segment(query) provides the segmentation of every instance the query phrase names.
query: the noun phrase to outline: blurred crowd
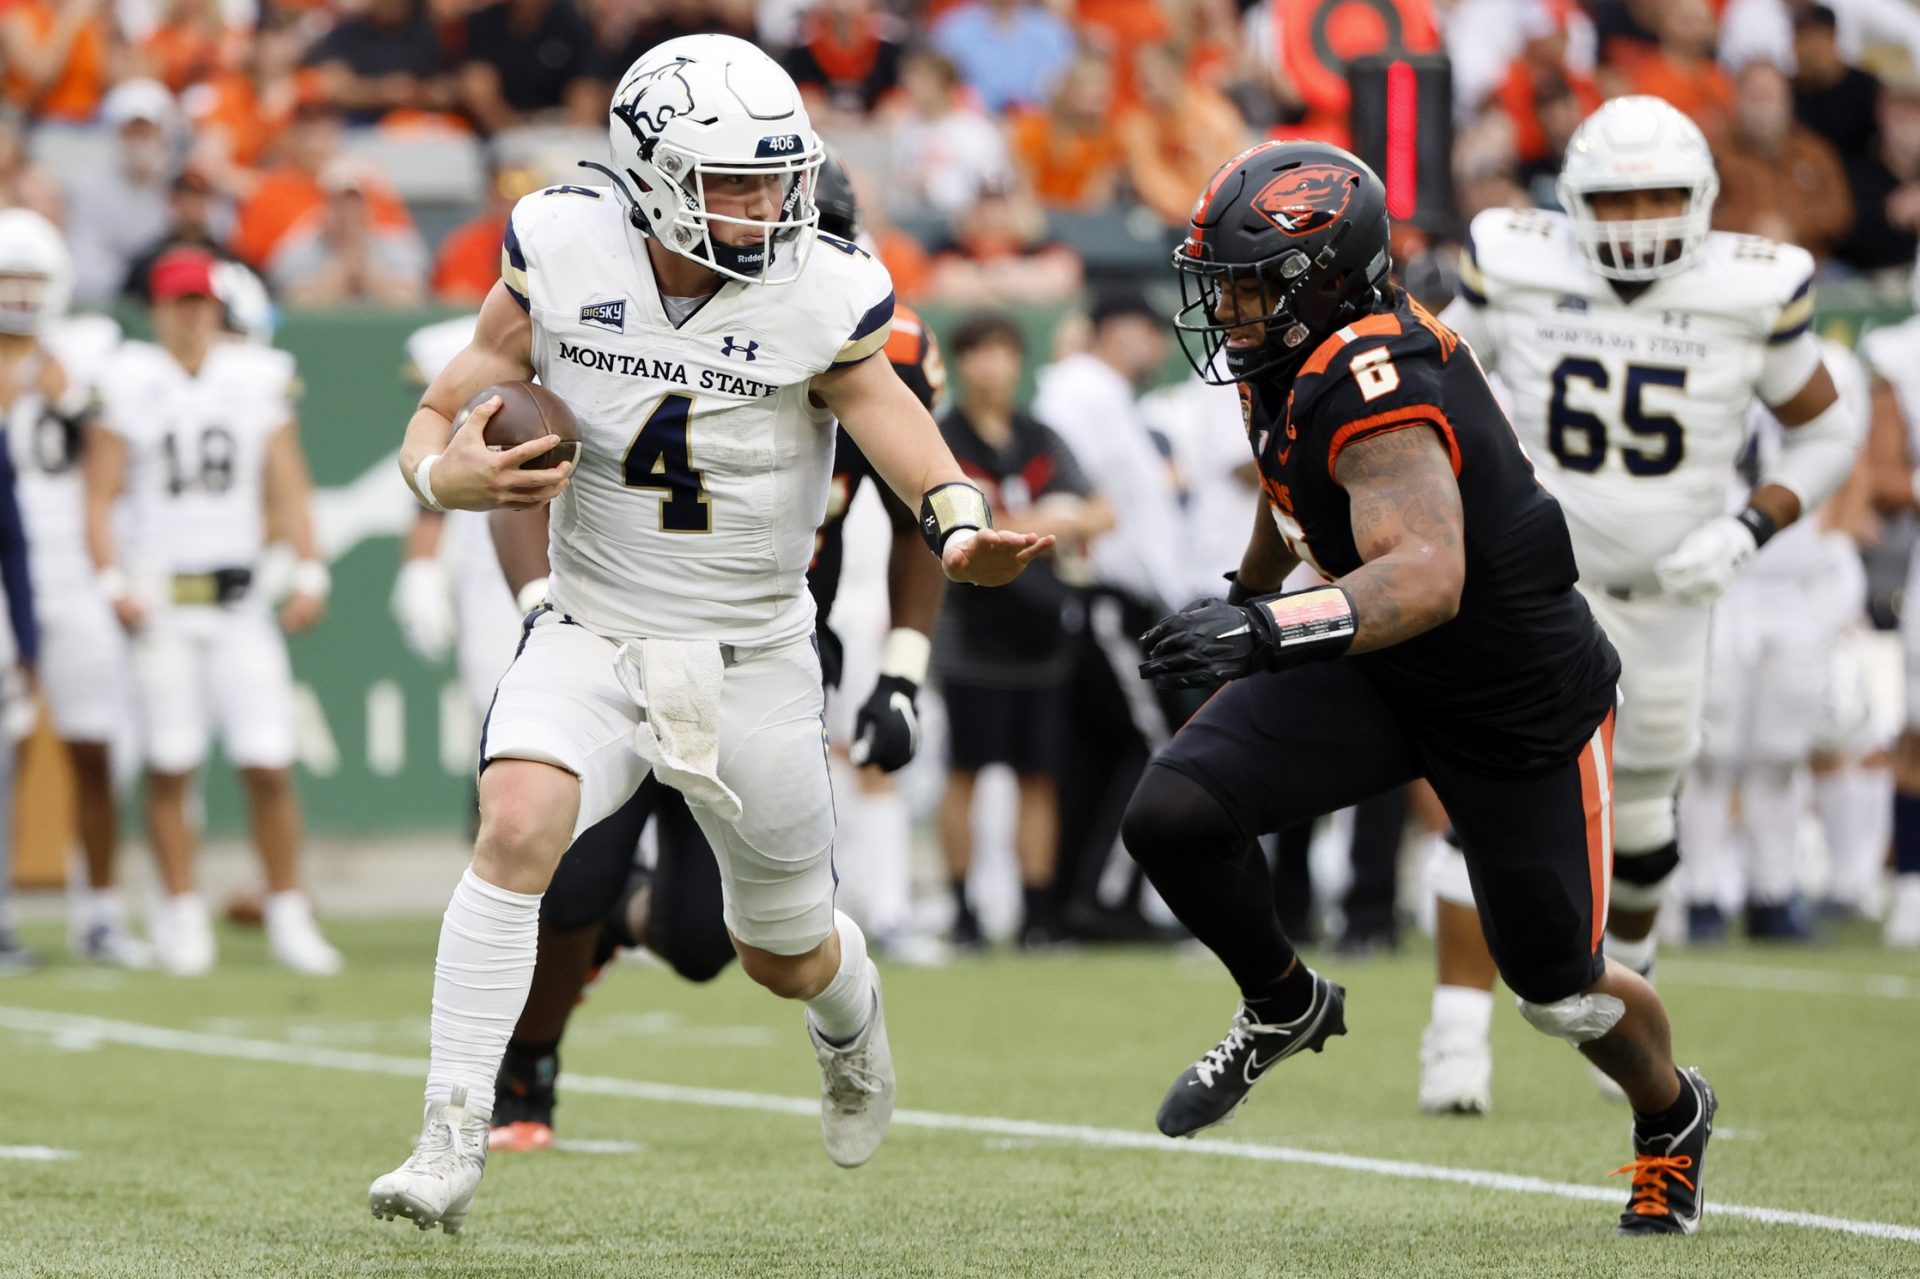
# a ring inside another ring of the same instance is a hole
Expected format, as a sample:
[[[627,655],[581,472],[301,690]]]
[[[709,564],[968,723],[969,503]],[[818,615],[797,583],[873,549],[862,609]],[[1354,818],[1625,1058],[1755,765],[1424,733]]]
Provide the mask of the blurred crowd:
[[[618,77],[637,53],[665,38],[708,29],[739,33],[779,53],[808,96],[816,124],[857,172],[872,232],[905,300],[963,305],[1063,302],[1081,295],[1092,256],[1101,275],[1153,272],[1215,165],[1262,136],[1349,137],[1346,80],[1316,60],[1321,26],[1347,49],[1341,0],[768,0],[10,0],[0,8],[0,201],[39,209],[68,231],[81,267],[76,300],[94,306],[143,290],[144,269],[163,248],[187,242],[249,263],[284,305],[471,303],[491,284],[506,210],[521,193],[564,177],[592,145]],[[1550,203],[1559,154],[1577,121],[1614,93],[1653,92],[1684,108],[1712,138],[1723,174],[1717,225],[1793,241],[1817,253],[1832,278],[1904,276],[1920,222],[1920,10],[1893,0],[1394,0],[1407,45],[1450,60],[1456,220],[1407,232],[1402,261],[1453,241],[1472,213],[1495,204]],[[574,143],[542,149],[527,140],[558,135]]]

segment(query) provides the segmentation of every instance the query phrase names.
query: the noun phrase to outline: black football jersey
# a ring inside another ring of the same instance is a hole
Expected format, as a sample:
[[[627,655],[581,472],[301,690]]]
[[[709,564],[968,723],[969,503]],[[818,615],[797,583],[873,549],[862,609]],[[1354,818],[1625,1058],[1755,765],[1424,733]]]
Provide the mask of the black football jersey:
[[[818,531],[814,557],[808,568],[808,584],[823,625],[836,601],[844,552],[844,518],[861,483],[870,476],[879,482],[870,462],[844,429],[837,429],[830,492],[825,520]],[[944,386],[944,373],[933,332],[908,308],[896,305],[892,331],[883,351],[900,377],[930,411]],[[881,482],[882,496],[897,519],[898,498]],[[910,524],[916,517],[912,511],[904,516]]]
[[[1352,323],[1315,348],[1292,380],[1241,386],[1248,428],[1273,516],[1295,554],[1331,581],[1363,564],[1353,536],[1348,496],[1334,477],[1341,451],[1378,435],[1404,429],[1432,430],[1443,443],[1458,479],[1465,530],[1465,581],[1458,614],[1451,621],[1398,645],[1353,657],[1428,748],[1447,750],[1462,762],[1508,773],[1550,767],[1580,750],[1614,703],[1619,659],[1574,586],[1578,571],[1560,505],[1543,489],[1468,347],[1401,292],[1394,308]]]

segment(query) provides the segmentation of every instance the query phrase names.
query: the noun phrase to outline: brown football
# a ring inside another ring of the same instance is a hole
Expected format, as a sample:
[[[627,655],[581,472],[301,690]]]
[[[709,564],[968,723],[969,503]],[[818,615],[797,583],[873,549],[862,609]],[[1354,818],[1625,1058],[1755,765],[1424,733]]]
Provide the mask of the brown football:
[[[523,463],[521,469],[543,469],[557,466],[563,461],[578,461],[581,432],[573,413],[564,401],[544,387],[528,382],[511,382],[491,385],[476,394],[461,410],[461,421],[477,406],[496,394],[502,398],[502,405],[485,424],[484,439],[489,448],[501,451],[547,435],[557,435],[562,442],[550,450]]]

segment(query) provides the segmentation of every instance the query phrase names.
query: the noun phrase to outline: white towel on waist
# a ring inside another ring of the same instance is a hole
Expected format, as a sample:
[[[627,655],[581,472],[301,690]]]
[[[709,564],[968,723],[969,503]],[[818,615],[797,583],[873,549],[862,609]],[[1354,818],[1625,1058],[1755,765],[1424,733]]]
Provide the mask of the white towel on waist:
[[[720,702],[724,668],[720,645],[714,642],[661,639],[635,640],[622,644],[615,654],[616,676],[644,713],[635,731],[634,748],[663,781],[730,822],[738,820],[743,810],[739,799],[718,777]]]

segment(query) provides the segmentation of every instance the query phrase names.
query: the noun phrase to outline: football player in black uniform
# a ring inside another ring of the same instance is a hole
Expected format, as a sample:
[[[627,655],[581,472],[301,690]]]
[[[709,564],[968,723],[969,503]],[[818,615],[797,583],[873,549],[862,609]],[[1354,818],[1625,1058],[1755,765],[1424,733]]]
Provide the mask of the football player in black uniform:
[[[1224,686],[1160,754],[1135,793],[1123,826],[1127,846],[1179,919],[1221,958],[1239,985],[1242,1004],[1227,1035],[1176,1080],[1157,1114],[1162,1132],[1183,1137],[1229,1117],[1274,1063],[1344,1032],[1343,989],[1301,963],[1280,927],[1255,837],[1426,776],[1445,805],[1464,846],[1490,948],[1528,1023],[1573,1044],[1623,1088],[1635,1107],[1633,1187],[1622,1233],[1690,1233],[1700,1222],[1701,1163],[1716,1101],[1698,1071],[1675,1068],[1666,1012],[1650,984],[1600,953],[1611,854],[1610,747],[1619,659],[1578,594],[1568,530],[1556,501],[1541,488],[1470,351],[1391,281],[1385,191],[1375,174],[1347,151],[1313,142],[1260,144],[1220,168],[1196,204],[1188,236],[1174,254],[1185,303],[1175,322],[1202,377],[1238,384],[1265,493],[1249,545],[1225,600],[1200,600],[1148,631],[1142,675],[1168,686]],[[1278,594],[1284,577],[1303,562],[1326,584]]]
[[[536,968],[529,995],[499,1068],[490,1144],[494,1150],[539,1150],[552,1146],[559,1044],[575,1006],[595,973],[621,948],[646,947],[690,982],[716,978],[736,954],[722,918],[722,891],[716,860],[679,793],[650,776],[622,808],[582,834],[562,858],[542,902]],[[856,716],[853,762],[892,773],[909,763],[918,745],[917,693],[925,678],[932,627],[947,584],[938,562],[926,555],[915,516],[883,483],[877,486],[895,529],[888,584],[894,632],[882,657],[880,677]],[[819,620],[816,634],[825,685],[838,689],[842,667],[840,640],[826,623],[836,600],[843,556],[844,518],[860,485],[875,472],[844,430],[837,435],[828,508],[807,577]],[[906,307],[897,305],[885,356],[929,409],[944,389],[944,371],[932,332]],[[495,512],[494,538],[509,587],[515,592],[547,572],[545,513]],[[831,155],[822,168],[815,197],[822,231],[852,242],[859,232],[859,214],[848,173]],[[655,825],[657,856],[653,866],[636,865],[636,846],[649,820]]]

